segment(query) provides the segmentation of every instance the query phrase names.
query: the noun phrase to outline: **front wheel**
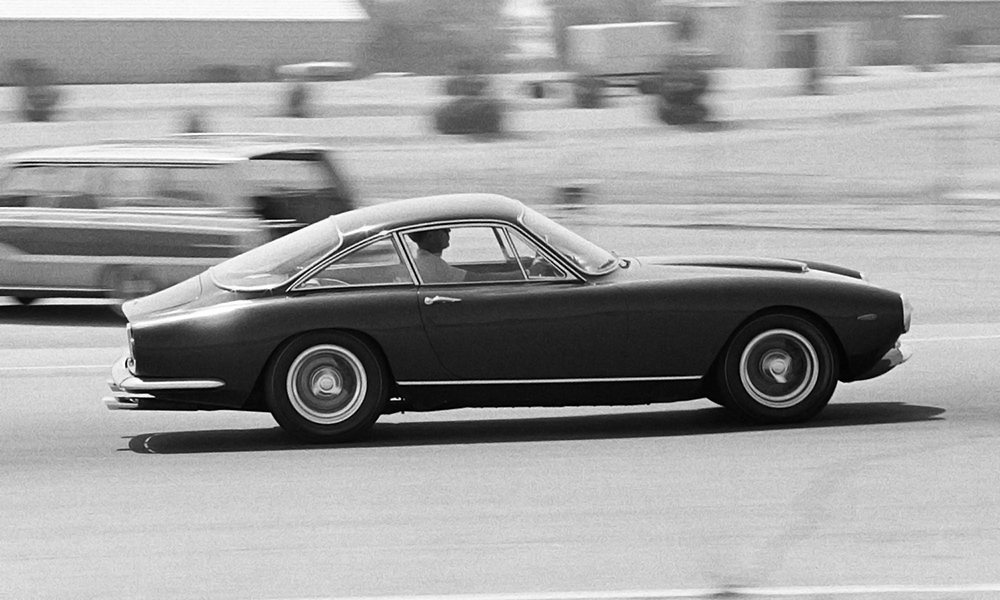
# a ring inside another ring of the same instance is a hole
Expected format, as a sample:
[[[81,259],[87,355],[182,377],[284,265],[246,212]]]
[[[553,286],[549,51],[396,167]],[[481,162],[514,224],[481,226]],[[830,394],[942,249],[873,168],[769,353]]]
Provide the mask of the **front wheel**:
[[[327,443],[348,441],[369,429],[383,411],[388,395],[387,370],[380,355],[355,336],[339,332],[316,332],[301,336],[284,345],[271,361],[266,380],[265,397],[269,409],[280,426],[297,439],[311,443]]]
[[[810,321],[798,315],[784,314],[771,314],[755,319],[743,327],[734,337],[726,349],[718,373],[718,386],[727,404],[755,422],[771,424],[803,422],[817,415],[828,403],[836,387],[839,373],[838,358],[824,333]]]

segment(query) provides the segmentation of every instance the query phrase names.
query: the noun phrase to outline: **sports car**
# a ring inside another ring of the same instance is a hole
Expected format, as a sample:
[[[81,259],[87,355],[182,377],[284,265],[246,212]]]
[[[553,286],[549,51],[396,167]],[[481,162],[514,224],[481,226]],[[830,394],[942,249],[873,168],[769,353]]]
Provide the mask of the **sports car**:
[[[360,436],[383,414],[471,407],[630,405],[708,398],[755,423],[782,424],[806,421],[824,409],[838,384],[880,376],[910,357],[900,338],[910,328],[912,308],[905,296],[870,283],[856,270],[811,261],[738,257],[625,257],[606,251],[521,202],[497,195],[461,194],[385,202],[338,214],[232,258],[170,288],[126,303],[128,350],[112,368],[111,395],[104,400],[110,409],[269,411],[280,426],[297,439],[314,443],[340,442]]]

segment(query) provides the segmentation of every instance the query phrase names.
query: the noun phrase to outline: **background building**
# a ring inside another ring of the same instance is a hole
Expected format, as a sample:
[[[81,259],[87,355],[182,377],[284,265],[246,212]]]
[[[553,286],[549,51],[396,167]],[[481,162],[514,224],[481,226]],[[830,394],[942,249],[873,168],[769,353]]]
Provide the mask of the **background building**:
[[[887,64],[927,64],[973,60],[1000,60],[1000,1],[994,0],[544,0],[554,24],[553,34],[559,54],[565,64],[565,28],[572,25],[652,20],[675,21],[686,18],[694,20],[697,41],[717,55],[722,66],[749,68],[782,67],[801,67],[813,62],[834,62],[842,67]]]
[[[698,43],[714,52],[721,66],[744,68],[823,66],[847,72],[853,66],[888,64],[930,65],[942,62],[1000,60],[1000,0],[213,0],[0,0],[0,67],[0,86],[19,83],[14,65],[41,65],[55,83],[143,83],[271,79],[277,66],[305,62],[351,62],[364,74],[376,71],[404,71],[422,74],[454,73],[465,62],[491,72],[510,70],[557,70],[566,67],[566,28],[573,25],[693,19]]]
[[[0,61],[3,65],[0,82],[10,85],[15,79],[10,67],[18,61],[34,61],[52,69],[59,83],[153,83],[235,79],[252,80],[269,78],[277,65],[316,61],[357,62],[364,47],[369,25],[369,16],[356,0],[217,0],[213,1],[175,0],[153,2],[133,0],[1,0],[0,5]]]

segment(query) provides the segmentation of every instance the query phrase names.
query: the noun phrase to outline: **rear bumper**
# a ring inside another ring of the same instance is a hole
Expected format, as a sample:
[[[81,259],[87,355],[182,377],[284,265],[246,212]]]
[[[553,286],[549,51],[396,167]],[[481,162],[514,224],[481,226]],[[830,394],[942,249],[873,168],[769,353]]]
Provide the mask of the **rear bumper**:
[[[129,367],[129,357],[127,353],[112,364],[111,377],[108,381],[111,394],[102,399],[108,410],[190,410],[198,408],[185,403],[158,397],[166,394],[170,395],[177,392],[208,391],[225,387],[225,382],[214,379],[159,379],[141,378],[132,373]]]
[[[872,369],[858,377],[853,381],[867,380],[884,374],[899,365],[907,361],[912,355],[912,351],[898,341],[896,346],[887,352]]]

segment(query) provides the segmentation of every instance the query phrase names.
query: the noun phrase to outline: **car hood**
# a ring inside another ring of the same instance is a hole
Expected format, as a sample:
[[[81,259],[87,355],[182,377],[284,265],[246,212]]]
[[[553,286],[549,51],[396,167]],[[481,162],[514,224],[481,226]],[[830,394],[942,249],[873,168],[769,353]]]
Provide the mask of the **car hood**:
[[[207,271],[197,276],[193,277],[153,294],[127,302],[123,306],[123,312],[130,322],[147,318],[163,316],[172,313],[205,307],[243,298],[246,294],[220,288],[213,283],[210,275]]]
[[[665,266],[728,269],[739,269],[755,271],[760,271],[794,273],[806,273],[810,271],[818,271],[858,279],[864,279],[862,273],[853,269],[819,262],[793,259],[748,257],[736,256],[647,256],[634,258],[639,266]]]

